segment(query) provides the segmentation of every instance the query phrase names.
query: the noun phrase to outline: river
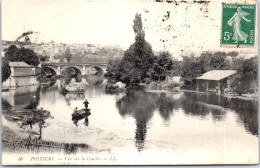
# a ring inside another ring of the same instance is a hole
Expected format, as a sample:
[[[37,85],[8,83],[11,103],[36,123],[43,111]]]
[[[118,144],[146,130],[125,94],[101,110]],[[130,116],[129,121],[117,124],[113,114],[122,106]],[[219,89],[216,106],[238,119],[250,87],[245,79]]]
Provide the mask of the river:
[[[10,104],[13,108],[26,106],[35,101],[38,108],[43,107],[43,109],[50,111],[52,117],[45,120],[45,125],[42,131],[42,139],[46,141],[53,141],[62,143],[85,144],[99,152],[106,151],[113,154],[120,154],[119,158],[128,157],[128,161],[124,160],[124,163],[133,163],[130,161],[135,160],[135,164],[152,163],[176,164],[209,163],[236,163],[254,161],[258,160],[258,101],[253,101],[231,98],[227,98],[212,94],[207,94],[191,92],[172,92],[132,91],[122,94],[114,95],[106,94],[102,85],[98,86],[92,86],[86,85],[84,93],[77,94],[69,93],[65,95],[59,92],[59,81],[53,85],[48,87],[42,87],[32,86],[22,87],[2,93],[2,102]],[[73,109],[77,107],[80,109],[84,108],[83,102],[87,98],[91,112],[86,125],[85,119],[79,120],[76,125],[72,120]],[[28,125],[21,128],[19,124],[13,121],[9,120],[3,115],[2,120],[2,124],[21,134],[29,134],[33,131],[38,132],[38,126],[33,126],[32,130]],[[74,154],[89,152],[83,148],[77,148],[70,152]]]

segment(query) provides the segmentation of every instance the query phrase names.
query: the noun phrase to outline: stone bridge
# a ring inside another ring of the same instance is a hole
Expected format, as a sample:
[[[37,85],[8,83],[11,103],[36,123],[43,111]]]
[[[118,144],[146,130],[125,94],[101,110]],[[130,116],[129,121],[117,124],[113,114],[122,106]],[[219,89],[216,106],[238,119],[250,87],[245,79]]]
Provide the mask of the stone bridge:
[[[52,71],[53,75],[60,75],[64,69],[65,70],[67,68],[72,68],[77,72],[82,74],[80,75],[88,75],[94,72],[94,71],[98,71],[98,72],[103,74],[106,72],[107,66],[107,62],[90,62],[86,63],[42,63],[41,66],[42,68],[46,68]]]

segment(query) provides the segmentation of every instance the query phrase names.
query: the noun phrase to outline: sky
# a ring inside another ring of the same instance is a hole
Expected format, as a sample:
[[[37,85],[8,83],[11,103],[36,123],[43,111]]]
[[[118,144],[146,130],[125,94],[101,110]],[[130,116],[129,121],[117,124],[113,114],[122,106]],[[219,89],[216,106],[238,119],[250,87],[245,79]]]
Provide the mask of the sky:
[[[39,32],[39,34],[30,36],[32,41],[43,42],[47,42],[53,40],[58,43],[85,43],[105,45],[116,45],[126,49],[133,43],[135,37],[132,26],[134,17],[136,13],[141,13],[146,39],[152,46],[154,51],[161,51],[166,50],[179,55],[185,55],[191,53],[198,53],[202,51],[230,51],[257,52],[257,47],[252,49],[243,48],[245,49],[224,48],[220,46],[221,18],[221,1],[214,0],[207,4],[194,3],[190,1],[176,5],[175,3],[135,2],[129,2],[125,3],[116,1],[99,2],[95,2],[80,0],[76,1],[68,0],[64,1],[58,0],[52,1],[44,0],[38,0],[34,1],[30,0],[10,0],[2,2],[2,40],[14,40],[24,32],[29,31]]]

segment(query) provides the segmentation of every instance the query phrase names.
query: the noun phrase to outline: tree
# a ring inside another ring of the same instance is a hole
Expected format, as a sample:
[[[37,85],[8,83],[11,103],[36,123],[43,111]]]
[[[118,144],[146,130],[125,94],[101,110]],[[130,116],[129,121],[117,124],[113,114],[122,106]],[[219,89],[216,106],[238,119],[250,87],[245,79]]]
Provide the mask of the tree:
[[[11,73],[11,68],[10,70],[9,62],[4,58],[2,58],[2,83],[8,79]]]
[[[173,60],[172,63],[173,63],[171,73],[171,75],[176,76],[180,76],[181,74],[182,66],[182,62],[181,61]]]
[[[38,55],[39,58],[41,62],[44,62],[49,60],[50,58],[51,57],[47,56],[46,52],[44,49],[43,53]]]
[[[34,51],[29,49],[23,48],[23,47],[18,51],[18,56],[20,58],[16,61],[23,61],[30,65],[38,66],[40,62],[39,58],[38,57]]]
[[[165,80],[167,75],[169,75],[171,70],[173,69],[173,63],[171,54],[168,52],[167,52],[163,51],[165,52],[160,52],[159,55],[154,58],[153,66],[151,67],[149,72],[150,72],[151,79],[156,81],[157,80]]]
[[[65,51],[64,55],[67,61],[70,62],[72,55],[70,51],[70,48],[68,46]]]
[[[14,45],[10,45],[12,46],[8,47],[4,55],[5,59],[5,60],[9,62],[10,61],[14,61],[19,60],[18,55],[18,53],[19,49]]]
[[[151,46],[145,39],[145,34],[142,28],[142,24],[141,15],[137,13],[135,17],[134,22],[133,28],[136,36],[134,44],[133,44],[127,49],[121,62],[120,67],[119,65],[122,74],[120,80],[120,81],[124,83],[129,84],[139,83],[150,77],[149,74],[149,70],[151,66],[153,63],[154,56],[153,51]]]
[[[211,70],[223,70],[228,69],[228,66],[226,60],[226,53],[224,52],[216,52],[212,55],[210,63]]]
[[[257,71],[258,67],[257,62],[258,64],[258,58],[256,57],[255,57],[248,59],[244,59],[240,58],[235,61],[237,63],[233,66],[236,67],[238,72],[233,79],[231,83],[231,86],[232,90],[240,95],[246,93],[251,93],[256,92],[257,84]]]
[[[196,61],[194,57],[190,57],[187,56],[183,57],[183,61],[182,72],[181,76],[183,77],[185,84],[189,84],[193,85],[194,83],[194,78],[197,77],[201,76],[202,74],[202,65],[197,59]]]
[[[120,61],[122,60],[112,60],[108,62],[107,69],[107,73],[105,75],[106,79],[107,77],[110,83],[115,83],[115,82],[120,80],[120,70],[119,65],[120,67]]]
[[[38,57],[33,50],[28,49],[21,47],[23,48],[19,49],[15,46],[13,45],[11,45],[7,50],[5,53],[5,57],[8,62],[10,61],[13,62],[18,62],[23,61],[30,65],[32,65],[37,66],[40,62]]]
[[[199,61],[201,65],[201,72],[204,73],[210,71],[211,69],[210,62],[211,64],[212,53],[210,52],[205,52],[201,54],[199,60]]]
[[[141,15],[137,13],[134,20],[133,29],[135,33],[135,41],[125,52],[123,57],[121,61],[117,61],[111,62],[105,75],[109,80],[110,81],[114,81],[112,82],[119,81],[125,83],[127,86],[132,85],[139,84],[137,83],[143,82],[148,78],[150,78],[149,71],[154,61],[154,56],[153,51],[151,46],[145,39],[145,34],[143,30],[142,23]]]

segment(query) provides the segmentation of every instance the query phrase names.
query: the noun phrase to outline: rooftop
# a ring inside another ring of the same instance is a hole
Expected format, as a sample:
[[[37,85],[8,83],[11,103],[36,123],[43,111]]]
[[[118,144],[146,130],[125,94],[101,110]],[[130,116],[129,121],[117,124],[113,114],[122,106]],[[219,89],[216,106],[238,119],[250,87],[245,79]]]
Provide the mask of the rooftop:
[[[233,75],[238,71],[234,70],[211,70],[213,71],[209,71],[205,73],[201,76],[196,78],[196,79],[201,80],[209,80],[218,81],[226,78]]]
[[[12,67],[33,67],[33,66],[26,64],[28,63],[22,62],[9,62],[9,66]]]

